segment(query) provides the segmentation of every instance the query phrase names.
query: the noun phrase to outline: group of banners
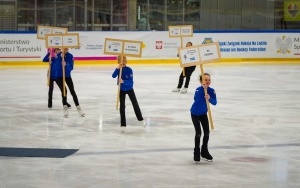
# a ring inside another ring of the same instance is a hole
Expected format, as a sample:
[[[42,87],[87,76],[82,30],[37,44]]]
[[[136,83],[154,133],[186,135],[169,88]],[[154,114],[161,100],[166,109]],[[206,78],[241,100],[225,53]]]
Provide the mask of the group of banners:
[[[219,44],[220,43],[216,42],[214,43],[204,44],[195,46],[185,47],[178,48],[178,53],[181,67],[187,67],[196,65],[200,65],[206,63],[215,62],[220,60],[221,56]],[[193,26],[191,25],[180,25],[178,26],[169,26],[169,37],[192,37],[193,35]]]
[[[38,26],[37,33],[37,38],[45,40],[46,44],[46,48],[79,48],[79,34],[77,33],[68,33],[68,29],[66,28],[57,27],[43,26]]]
[[[195,46],[178,48],[179,59],[181,67],[187,67],[212,62],[219,61],[221,57],[219,45],[216,41],[215,43],[204,44]],[[46,44],[46,48],[79,48],[79,33],[69,33],[67,28],[54,27],[44,26],[38,26],[37,35],[37,39],[44,39]],[[142,57],[142,48],[143,42],[141,41],[126,40],[118,39],[106,38],[105,41],[104,54],[116,55],[136,57]],[[169,26],[169,37],[193,37],[193,25],[183,25],[181,26]]]

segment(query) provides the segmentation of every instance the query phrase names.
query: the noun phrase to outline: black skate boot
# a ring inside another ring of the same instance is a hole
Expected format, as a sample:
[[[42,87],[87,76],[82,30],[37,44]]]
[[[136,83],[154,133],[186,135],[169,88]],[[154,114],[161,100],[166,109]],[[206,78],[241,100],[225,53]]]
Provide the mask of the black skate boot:
[[[207,146],[202,146],[201,151],[201,157],[205,160],[209,162],[212,162],[213,158],[208,151],[208,150]]]
[[[194,161],[196,162],[200,162],[200,148],[194,148]]]
[[[51,109],[52,107],[52,100],[50,99],[48,99],[48,108]]]
[[[67,104],[67,107],[70,108],[71,108],[71,106],[68,102]]]

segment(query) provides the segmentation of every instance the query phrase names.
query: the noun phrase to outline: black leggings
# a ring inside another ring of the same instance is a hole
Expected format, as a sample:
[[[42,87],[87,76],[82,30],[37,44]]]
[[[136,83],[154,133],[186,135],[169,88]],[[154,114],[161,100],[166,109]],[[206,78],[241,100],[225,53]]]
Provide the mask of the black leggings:
[[[187,88],[188,88],[190,80],[190,78],[196,67],[197,66],[193,66],[189,67],[186,67],[184,68],[185,72],[185,76],[183,76],[183,70],[180,75],[178,84],[177,88],[181,88],[183,84],[184,78],[185,77],[186,79],[184,87]]]
[[[52,105],[53,92],[54,88],[54,82],[57,84],[61,91],[62,93],[62,80],[50,78],[49,86],[48,95],[48,101],[51,102]],[[67,93],[67,88],[66,91]]]
[[[210,131],[209,128],[209,123],[208,119],[207,114],[201,115],[195,115],[191,114],[191,118],[195,129],[195,148],[200,148],[201,129],[200,125],[201,127],[202,124],[203,133],[204,131],[203,141],[202,145],[205,146],[209,145],[208,144]],[[201,122],[201,125],[200,124]]]
[[[132,89],[133,90],[124,91],[120,90],[120,110],[121,122],[121,126],[126,126],[126,122],[125,109],[126,106],[125,105],[126,94],[128,94],[129,97],[133,106],[134,111],[136,116],[139,121],[142,121],[143,119],[143,117],[136,98],[134,90]]]
[[[73,98],[73,100],[76,106],[80,105],[79,104],[79,102],[75,91],[73,82],[71,77],[65,77],[65,81]],[[57,83],[59,87],[62,92],[62,101],[63,105],[67,105],[67,89],[66,91],[66,95],[64,98],[62,89],[63,87],[63,78],[59,78]]]

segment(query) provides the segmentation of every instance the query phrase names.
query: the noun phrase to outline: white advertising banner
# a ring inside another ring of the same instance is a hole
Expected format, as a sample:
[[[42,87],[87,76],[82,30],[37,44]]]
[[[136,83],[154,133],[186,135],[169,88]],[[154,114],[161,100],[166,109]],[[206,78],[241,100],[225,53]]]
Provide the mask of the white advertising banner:
[[[231,58],[289,58],[300,58],[300,32],[296,33],[194,33],[192,37],[184,37],[183,40],[184,44],[190,41],[195,45],[201,45],[204,41],[219,42],[221,55],[222,59]],[[170,38],[168,31],[130,32],[103,32],[76,32],[79,33],[80,48],[71,48],[70,51],[74,56],[75,58],[99,60],[103,57],[114,56],[112,55],[104,55],[104,46],[105,38],[115,38],[127,40],[143,41],[143,49],[142,58],[160,59],[177,58],[178,49],[181,45],[180,38]],[[36,34],[19,34],[0,34],[0,61],[40,61],[47,53],[45,42],[36,38]]]

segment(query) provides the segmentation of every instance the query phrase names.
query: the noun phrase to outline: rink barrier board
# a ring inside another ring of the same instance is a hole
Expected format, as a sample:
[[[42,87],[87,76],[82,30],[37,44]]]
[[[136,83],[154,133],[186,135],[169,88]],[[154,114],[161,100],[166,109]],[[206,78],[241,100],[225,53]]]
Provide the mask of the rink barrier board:
[[[251,58],[253,59],[245,58],[234,58],[236,59],[229,58],[225,58],[227,59],[223,59],[219,62],[214,63],[214,64],[218,63],[237,63],[235,64],[248,62],[249,63],[259,63],[264,64],[271,63],[288,64],[293,63],[300,64],[300,57],[299,59],[291,58],[280,59],[274,58]],[[177,59],[129,59],[127,64],[150,64],[148,65],[155,64],[179,64],[179,60]],[[0,61],[0,66],[47,66],[48,64],[41,61]],[[103,65],[116,64],[118,60],[88,60],[90,61],[84,60],[76,60],[75,63],[77,65]]]

